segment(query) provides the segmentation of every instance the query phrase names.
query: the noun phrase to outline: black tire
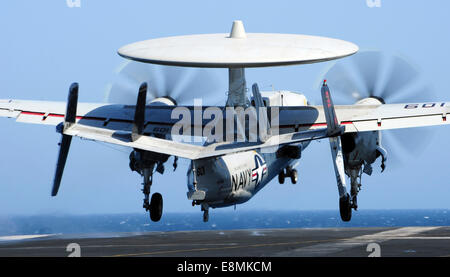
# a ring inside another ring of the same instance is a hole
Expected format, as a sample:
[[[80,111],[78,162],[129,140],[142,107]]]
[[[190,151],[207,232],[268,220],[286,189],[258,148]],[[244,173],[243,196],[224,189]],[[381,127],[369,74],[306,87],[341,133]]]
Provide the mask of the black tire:
[[[285,179],[285,175],[284,170],[280,172],[278,176],[278,179],[280,184],[284,184]]]
[[[296,169],[293,169],[291,172],[291,180],[292,184],[296,184],[298,180],[298,173]]]
[[[340,198],[339,203],[340,210],[340,214],[342,221],[347,222],[351,220],[352,214],[352,207],[350,201],[350,197],[348,194],[345,196]]]
[[[209,220],[209,211],[205,211],[203,215],[203,222],[208,222]]]
[[[163,199],[161,194],[159,193],[154,193],[152,196],[150,204],[150,217],[152,221],[157,222],[161,219],[163,210]]]

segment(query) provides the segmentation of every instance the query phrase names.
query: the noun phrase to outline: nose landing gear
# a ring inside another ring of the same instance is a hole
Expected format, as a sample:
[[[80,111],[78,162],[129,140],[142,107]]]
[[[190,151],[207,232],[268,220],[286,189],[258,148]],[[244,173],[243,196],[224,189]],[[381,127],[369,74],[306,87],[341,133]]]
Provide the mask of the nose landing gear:
[[[298,174],[297,170],[292,168],[293,167],[288,166],[286,169],[281,170],[278,176],[278,179],[280,184],[284,184],[285,178],[288,177],[291,179],[291,183],[294,184],[296,184],[298,180]]]
[[[201,206],[201,210],[203,211],[203,222],[208,222],[209,218],[209,206],[205,203],[204,202]]]

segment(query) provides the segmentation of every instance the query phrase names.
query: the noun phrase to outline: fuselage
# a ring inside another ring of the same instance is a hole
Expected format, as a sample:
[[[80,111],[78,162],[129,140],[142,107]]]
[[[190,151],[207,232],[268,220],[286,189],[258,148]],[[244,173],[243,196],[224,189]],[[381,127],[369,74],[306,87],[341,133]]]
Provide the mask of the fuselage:
[[[194,172],[191,166],[188,172],[188,187],[189,191],[198,190],[205,192],[205,197],[203,201],[213,208],[230,206],[246,202],[265,186],[285,168],[293,165],[299,160],[285,157],[277,157],[277,153],[261,153],[261,151],[245,151],[224,156],[196,161],[194,165],[196,176],[196,184],[194,187]],[[297,144],[301,151],[305,149],[309,143]]]
[[[256,150],[240,152],[222,156],[195,161],[190,167],[187,174],[189,195],[200,190],[205,197],[200,201],[213,208],[230,206],[246,202],[265,186],[284,169],[293,166],[299,160],[281,155],[278,147],[274,149]],[[262,93],[264,97],[264,104],[267,106],[307,106],[307,101],[304,95],[286,91]],[[301,153],[310,143],[306,142],[295,145],[291,145],[289,151]],[[291,148],[296,146],[299,150]]]
[[[202,196],[199,203],[203,203],[213,208],[230,206],[243,203],[249,200],[275,177],[288,168],[294,168],[301,156],[301,152],[307,148],[310,142],[304,142],[296,145],[291,145],[285,148],[279,146],[274,149],[267,150],[249,151],[240,152],[222,156],[195,161],[188,170],[188,196],[199,190]],[[381,155],[386,159],[386,153],[381,144],[381,134],[377,131],[350,133],[343,137],[344,156],[346,173],[350,176],[359,174],[362,166],[364,166],[365,172],[370,175],[372,170],[370,165]],[[279,130],[280,134],[309,128],[312,126],[300,126],[289,122],[295,122],[297,107],[308,106],[306,98],[302,95],[286,91],[282,91],[274,93],[265,93],[264,102],[266,106],[277,107],[283,107],[283,121],[280,121]],[[367,98],[356,103],[357,105],[366,104],[381,104],[378,99]]]

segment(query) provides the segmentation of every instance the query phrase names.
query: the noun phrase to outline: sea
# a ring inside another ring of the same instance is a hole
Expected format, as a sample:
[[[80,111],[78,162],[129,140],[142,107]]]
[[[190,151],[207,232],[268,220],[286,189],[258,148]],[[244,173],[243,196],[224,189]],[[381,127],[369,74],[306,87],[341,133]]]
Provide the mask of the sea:
[[[26,216],[18,216],[0,215],[0,236],[55,234],[99,234],[125,232],[136,233],[158,231],[222,230],[280,228],[333,228],[366,227],[442,226],[450,226],[450,210],[437,209],[439,210],[361,210],[354,212],[350,222],[342,222],[338,211],[334,210],[326,211],[231,211],[223,212],[211,210],[209,223],[202,222],[202,213],[165,213],[160,222],[152,222],[147,213],[123,214],[105,214],[83,215],[53,214]]]

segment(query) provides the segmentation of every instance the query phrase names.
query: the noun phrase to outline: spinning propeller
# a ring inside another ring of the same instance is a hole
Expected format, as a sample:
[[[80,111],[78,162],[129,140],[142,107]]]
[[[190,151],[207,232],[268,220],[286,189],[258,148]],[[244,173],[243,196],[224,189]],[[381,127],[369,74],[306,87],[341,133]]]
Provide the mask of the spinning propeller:
[[[226,96],[222,89],[227,86],[224,79],[218,78],[217,69],[211,69],[165,66],[148,64],[131,61],[126,61],[116,72],[115,81],[108,86],[106,94],[106,101],[112,103],[129,104],[134,106],[136,99],[136,89],[145,81],[148,85],[148,103],[157,98],[165,98],[170,100],[176,105],[192,105],[194,99],[201,98],[203,105],[208,104],[212,105],[225,102]]]
[[[403,103],[416,103],[429,101],[433,99],[434,94],[429,85],[424,85],[420,78],[420,72],[413,65],[403,58],[398,56],[388,56],[376,51],[368,51],[358,53],[348,58],[337,61],[330,66],[321,77],[320,80],[326,79],[330,86],[334,92],[334,102],[337,104],[352,104],[366,98],[374,98],[379,100],[382,104]],[[423,150],[429,138],[425,137],[423,133],[429,136],[432,129],[423,132],[419,129],[401,129],[397,130],[387,130],[383,131],[383,139],[387,148],[391,148],[389,158],[390,164],[395,164],[409,157],[399,158],[400,156],[407,155],[413,156],[418,154],[419,150]]]

